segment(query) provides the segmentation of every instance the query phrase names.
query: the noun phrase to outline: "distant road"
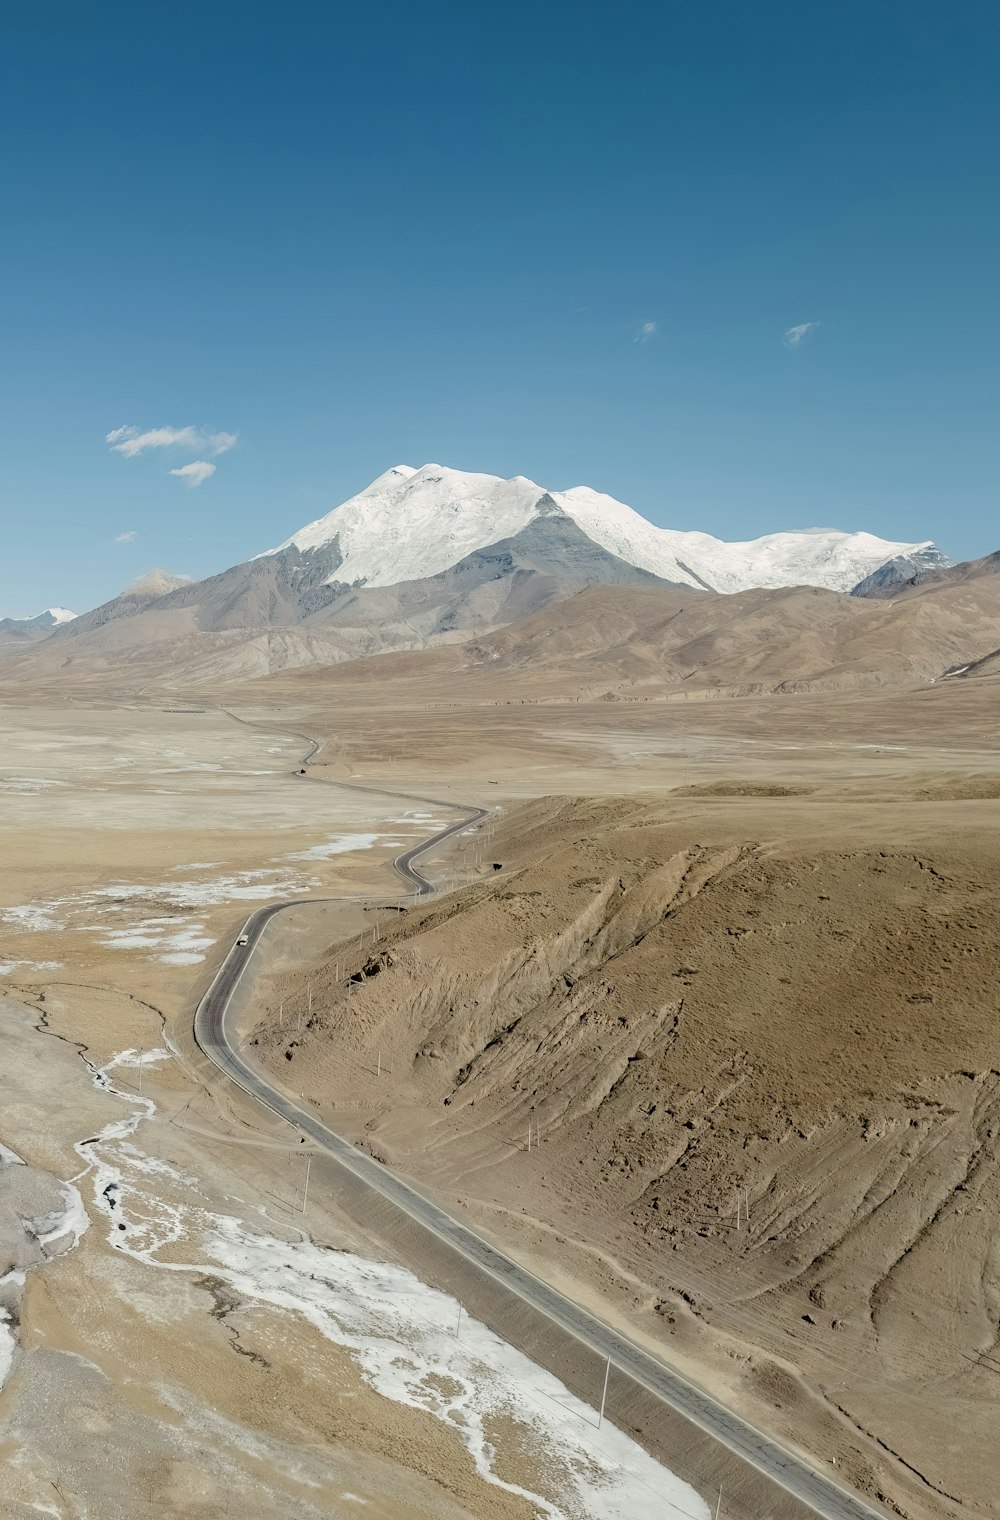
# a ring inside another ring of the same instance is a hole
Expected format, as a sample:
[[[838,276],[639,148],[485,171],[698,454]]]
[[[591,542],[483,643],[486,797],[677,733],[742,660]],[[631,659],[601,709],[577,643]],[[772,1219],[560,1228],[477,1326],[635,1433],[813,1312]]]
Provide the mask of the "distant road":
[[[264,908],[250,917],[242,931],[248,944],[233,947],[195,1012],[194,1033],[198,1046],[226,1077],[310,1139],[347,1171],[437,1237],[445,1245],[618,1368],[640,1385],[771,1479],[825,1520],[886,1520],[885,1513],[870,1506],[745,1421],[681,1376],[678,1372],[569,1299],[333,1131],[253,1068],[238,1053],[238,1042],[227,1024],[233,996],[270,918],[309,899],[300,899]],[[460,820],[395,859],[395,870],[423,896],[434,891],[432,884],[415,868],[414,861],[448,838],[488,816],[485,809],[472,809]]]

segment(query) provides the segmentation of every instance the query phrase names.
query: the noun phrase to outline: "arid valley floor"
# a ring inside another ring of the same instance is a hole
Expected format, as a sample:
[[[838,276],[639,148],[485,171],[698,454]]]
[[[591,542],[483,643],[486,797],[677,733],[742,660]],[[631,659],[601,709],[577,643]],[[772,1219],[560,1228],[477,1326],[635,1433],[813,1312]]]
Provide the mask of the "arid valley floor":
[[[14,1516],[473,1516],[710,1514],[711,1482],[687,1489],[540,1371],[451,1324],[455,1305],[312,1185],[297,1140],[205,1066],[190,1038],[193,1008],[249,912],[267,902],[298,897],[245,1001],[247,1051],[335,1128],[499,1240],[512,1253],[878,1506],[911,1520],[995,1514],[1000,1373],[1000,1041],[997,1034],[1000,824],[998,679],[709,700],[577,701],[525,675],[490,688],[390,656],[214,691],[6,688],[0,694],[2,1079],[0,1195],[2,1514]],[[441,892],[406,904],[391,861],[468,805],[490,809],[489,830],[461,834],[423,864]]]

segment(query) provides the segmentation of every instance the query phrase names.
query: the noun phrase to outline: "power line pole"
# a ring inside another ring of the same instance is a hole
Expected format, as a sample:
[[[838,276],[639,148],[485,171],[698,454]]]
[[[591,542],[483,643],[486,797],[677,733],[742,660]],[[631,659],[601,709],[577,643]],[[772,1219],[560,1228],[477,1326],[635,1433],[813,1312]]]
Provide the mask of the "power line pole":
[[[598,1429],[600,1429],[603,1423],[611,1363],[611,1356],[609,1355],[607,1360],[599,1417]]]
[[[301,1212],[305,1212],[307,1201],[310,1174],[311,1160],[311,1153],[307,1153],[306,1160],[306,1169],[303,1194],[303,1198],[301,1208]]]

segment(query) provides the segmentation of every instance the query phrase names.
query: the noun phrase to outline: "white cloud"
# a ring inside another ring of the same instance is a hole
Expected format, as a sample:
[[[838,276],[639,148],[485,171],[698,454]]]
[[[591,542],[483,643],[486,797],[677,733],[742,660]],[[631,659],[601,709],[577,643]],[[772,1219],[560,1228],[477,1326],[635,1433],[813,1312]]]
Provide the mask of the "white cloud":
[[[203,460],[197,460],[169,471],[171,475],[183,479],[188,488],[195,488],[201,485],[216,472],[216,465]]]
[[[208,453],[217,456],[233,448],[237,442],[237,435],[226,432],[209,433],[203,429],[191,426],[180,428],[164,426],[141,431],[135,426],[125,426],[114,429],[106,435],[105,440],[113,450],[128,458],[137,457],[149,449],[170,448],[183,448],[193,452]]]
[[[634,341],[641,344],[645,343],[657,333],[657,322],[650,320],[646,320],[640,327],[635,337]]]
[[[136,541],[139,536],[137,530],[128,530],[116,536],[114,540],[115,544],[127,544]]]
[[[806,322],[792,327],[784,332],[784,345],[791,349],[797,349],[811,334],[821,324],[818,322]]]

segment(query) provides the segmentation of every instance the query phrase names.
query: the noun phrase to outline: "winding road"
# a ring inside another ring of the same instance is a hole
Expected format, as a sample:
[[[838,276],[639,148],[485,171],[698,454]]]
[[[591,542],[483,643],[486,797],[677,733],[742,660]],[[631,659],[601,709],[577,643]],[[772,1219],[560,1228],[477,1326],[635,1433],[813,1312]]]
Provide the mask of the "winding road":
[[[886,1520],[885,1512],[871,1506],[726,1408],[668,1365],[530,1272],[491,1243],[329,1128],[249,1064],[239,1052],[239,1041],[229,1024],[234,993],[252,959],[265,926],[277,914],[303,903],[301,899],[267,907],[250,916],[241,932],[247,943],[234,945],[196,1009],[193,1028],[197,1044],[223,1075],[311,1141],[343,1168],[471,1264],[611,1364],[825,1520]],[[397,873],[422,896],[434,892],[433,884],[415,867],[415,861],[453,835],[482,821],[487,810],[469,807],[460,819],[394,860]]]

